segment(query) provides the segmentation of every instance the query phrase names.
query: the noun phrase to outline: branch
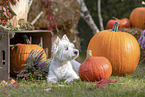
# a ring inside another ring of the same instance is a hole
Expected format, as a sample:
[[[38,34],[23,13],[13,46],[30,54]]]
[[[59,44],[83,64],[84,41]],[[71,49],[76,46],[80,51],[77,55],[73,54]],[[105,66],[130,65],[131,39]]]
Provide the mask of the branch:
[[[34,25],[36,21],[40,18],[43,13],[43,11],[41,11],[37,16],[31,23],[33,25]]]
[[[99,32],[99,30],[95,23],[94,22],[85,4],[84,0],[77,0],[77,1],[79,4],[81,8],[81,15],[84,19],[86,22],[90,27],[93,31],[93,34],[95,34]]]
[[[103,20],[101,14],[101,0],[98,0],[98,13],[100,25],[101,30],[104,30],[103,24]]]

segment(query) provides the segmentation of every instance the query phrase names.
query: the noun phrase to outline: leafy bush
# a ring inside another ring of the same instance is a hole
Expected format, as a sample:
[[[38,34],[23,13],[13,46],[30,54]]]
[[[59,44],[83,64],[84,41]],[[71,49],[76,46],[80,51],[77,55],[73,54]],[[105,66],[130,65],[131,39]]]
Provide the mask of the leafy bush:
[[[3,20],[3,24],[1,25],[0,23],[0,30],[14,31],[18,31],[29,30],[34,30],[34,26],[29,22],[28,21],[26,22],[25,23],[24,19],[19,19],[18,21],[18,25],[17,26],[13,26],[10,22],[7,22]],[[5,25],[4,26],[4,24],[5,24]]]
[[[27,59],[27,64],[25,64],[25,68],[22,70],[20,72],[17,76],[18,78],[22,78],[22,80],[30,80],[28,81],[32,80],[30,81],[35,80],[43,80],[47,77],[45,77],[48,73],[48,68],[51,61],[51,59],[43,60],[43,57],[42,57],[44,53],[43,52],[45,51],[40,51],[40,50],[38,51],[32,50],[29,55]]]

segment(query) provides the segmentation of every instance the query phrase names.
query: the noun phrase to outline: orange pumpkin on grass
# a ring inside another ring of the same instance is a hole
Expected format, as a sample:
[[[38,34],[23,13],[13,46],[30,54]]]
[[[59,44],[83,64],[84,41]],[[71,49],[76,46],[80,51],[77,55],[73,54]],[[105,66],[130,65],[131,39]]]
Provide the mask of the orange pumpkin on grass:
[[[81,79],[81,80],[90,81],[98,81],[102,79],[107,79],[111,76],[112,72],[112,68],[111,64],[107,58],[103,57],[94,57],[89,53],[92,51],[90,50],[89,49],[88,54],[90,54],[85,60],[80,66],[79,71],[79,75]]]
[[[87,50],[92,50],[92,56],[100,56],[105,57],[111,62],[112,68],[112,74],[115,75],[119,75],[132,74],[136,68],[138,64],[140,57],[140,49],[139,44],[135,37],[132,35],[126,32],[118,31],[118,27],[119,23],[117,22],[116,22],[113,27],[112,31],[106,30],[101,31],[93,36],[89,43]]]

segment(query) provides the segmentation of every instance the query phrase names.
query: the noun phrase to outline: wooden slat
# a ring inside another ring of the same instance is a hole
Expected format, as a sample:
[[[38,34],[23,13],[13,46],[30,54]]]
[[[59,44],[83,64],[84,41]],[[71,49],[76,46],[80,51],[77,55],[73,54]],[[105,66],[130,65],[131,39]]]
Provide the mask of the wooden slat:
[[[45,32],[50,33],[51,33],[53,37],[53,32],[50,30],[31,30],[33,31],[30,30],[26,31],[28,30],[24,31],[9,31],[11,34],[11,32],[20,33],[47,33]]]

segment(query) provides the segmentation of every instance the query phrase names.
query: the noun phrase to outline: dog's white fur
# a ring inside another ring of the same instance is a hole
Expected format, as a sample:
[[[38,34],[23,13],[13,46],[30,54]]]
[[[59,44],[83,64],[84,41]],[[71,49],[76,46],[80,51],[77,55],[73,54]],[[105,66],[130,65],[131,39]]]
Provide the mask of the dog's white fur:
[[[64,35],[61,40],[59,37],[57,37],[52,46],[53,58],[50,65],[48,74],[47,78],[47,82],[51,82],[55,83],[60,80],[65,79],[65,82],[69,82],[79,78],[78,73],[79,66],[81,65],[80,63],[74,60],[74,59],[78,57],[79,53],[79,50],[78,49],[74,49],[74,44],[70,42],[66,35]]]

